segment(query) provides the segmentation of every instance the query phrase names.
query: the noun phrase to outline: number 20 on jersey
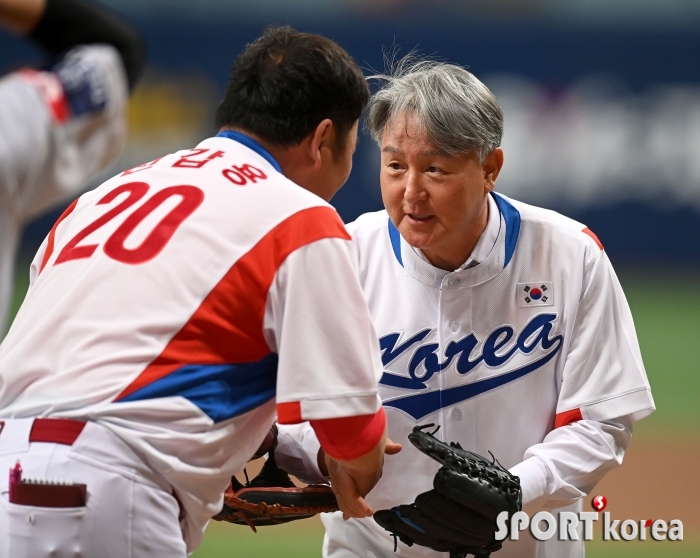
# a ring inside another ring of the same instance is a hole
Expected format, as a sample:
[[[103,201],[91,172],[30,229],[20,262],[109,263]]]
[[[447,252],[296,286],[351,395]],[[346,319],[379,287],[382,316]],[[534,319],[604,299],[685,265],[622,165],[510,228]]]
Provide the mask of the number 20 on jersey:
[[[204,193],[197,187],[190,185],[178,185],[164,188],[149,197],[129,215],[104,243],[103,250],[108,257],[120,262],[130,264],[140,264],[150,260],[159,254],[185,219],[191,215],[203,201]],[[56,259],[55,266],[69,261],[91,257],[98,248],[98,244],[80,244],[88,236],[146,197],[151,186],[144,182],[131,182],[122,185],[109,192],[98,201],[97,205],[110,204],[122,195],[127,194],[122,201],[77,233],[62,249]],[[125,242],[129,236],[147,217],[167,200],[174,196],[180,197],[179,201],[155,226],[138,247],[126,248]],[[42,268],[50,255],[55,227],[50,233],[49,244]],[[77,204],[77,200],[61,217],[67,216]]]

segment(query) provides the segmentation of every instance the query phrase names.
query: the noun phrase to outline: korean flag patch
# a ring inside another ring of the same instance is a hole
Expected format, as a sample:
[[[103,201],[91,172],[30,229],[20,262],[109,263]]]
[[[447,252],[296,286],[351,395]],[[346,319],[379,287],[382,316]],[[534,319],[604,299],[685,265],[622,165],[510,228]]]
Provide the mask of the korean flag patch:
[[[521,307],[544,306],[552,306],[554,303],[554,295],[552,282],[534,282],[532,283],[519,283],[517,286],[517,295],[520,308]]]

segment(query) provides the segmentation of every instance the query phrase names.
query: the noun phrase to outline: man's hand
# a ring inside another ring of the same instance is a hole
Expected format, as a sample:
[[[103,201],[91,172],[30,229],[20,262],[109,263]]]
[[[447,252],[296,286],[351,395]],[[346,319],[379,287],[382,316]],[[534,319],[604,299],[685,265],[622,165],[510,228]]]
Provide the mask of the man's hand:
[[[273,423],[271,427],[263,441],[258,449],[255,453],[249,460],[249,461],[260,458],[264,455],[273,452],[277,445],[278,429],[276,423]]]
[[[331,487],[336,497],[339,506],[343,514],[343,519],[347,520],[351,517],[358,518],[368,517],[372,515],[373,511],[365,501],[358,489],[357,485],[370,484],[367,478],[363,478],[354,471],[350,470],[344,465],[333,459],[325,455],[326,468],[331,481]],[[377,477],[374,484],[380,479]]]
[[[343,514],[343,519],[370,517],[373,513],[371,507],[365,502],[364,498],[377,483],[381,477],[383,465],[384,455],[393,455],[402,450],[401,444],[395,443],[387,438],[377,455],[368,455],[359,460],[351,462],[344,462],[338,461],[323,453],[323,449],[319,450],[319,466],[322,472],[330,477],[332,488]]]

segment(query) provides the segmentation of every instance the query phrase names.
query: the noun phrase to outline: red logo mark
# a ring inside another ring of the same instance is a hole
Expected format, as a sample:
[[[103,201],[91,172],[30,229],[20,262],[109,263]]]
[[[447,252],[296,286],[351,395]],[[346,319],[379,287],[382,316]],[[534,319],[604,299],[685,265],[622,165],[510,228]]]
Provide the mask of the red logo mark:
[[[645,527],[648,527],[652,525],[653,520],[651,519],[650,519],[645,523]]]
[[[222,173],[229,181],[239,186],[243,186],[247,184],[249,180],[254,183],[261,179],[267,179],[267,175],[261,170],[248,164],[240,166],[233,165],[232,168],[223,169]]]
[[[607,505],[607,500],[604,496],[600,495],[595,497],[592,500],[592,506],[595,510],[599,512],[603,510]]]

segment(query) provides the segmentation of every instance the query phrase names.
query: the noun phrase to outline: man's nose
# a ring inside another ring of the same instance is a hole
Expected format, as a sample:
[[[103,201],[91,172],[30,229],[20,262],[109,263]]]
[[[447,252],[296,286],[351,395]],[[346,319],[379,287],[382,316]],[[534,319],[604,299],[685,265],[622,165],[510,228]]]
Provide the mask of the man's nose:
[[[409,203],[413,203],[427,199],[427,193],[421,184],[420,173],[413,171],[409,171],[406,176],[406,181],[404,193],[404,199]]]

